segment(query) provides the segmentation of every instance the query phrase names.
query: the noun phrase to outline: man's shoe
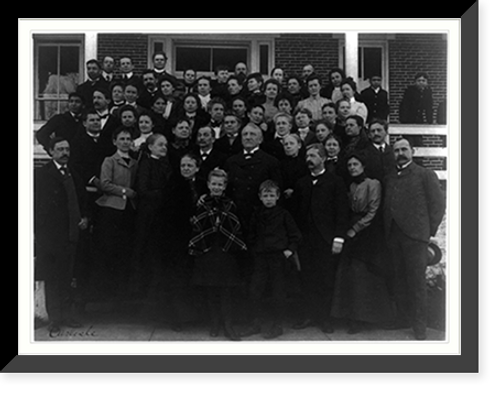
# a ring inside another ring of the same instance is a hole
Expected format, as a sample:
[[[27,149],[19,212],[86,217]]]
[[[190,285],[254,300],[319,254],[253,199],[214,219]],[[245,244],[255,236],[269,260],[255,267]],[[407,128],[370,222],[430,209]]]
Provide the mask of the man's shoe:
[[[408,323],[401,321],[396,321],[391,323],[390,323],[383,326],[382,328],[385,330],[392,330],[407,329],[411,327],[412,326]]]
[[[50,323],[48,326],[48,330],[51,335],[54,334],[59,334],[61,331],[61,326],[57,323]]]
[[[82,324],[74,319],[70,318],[71,319],[67,319],[62,322],[62,325],[71,328],[81,328],[82,326]]]
[[[414,331],[414,335],[416,340],[426,340],[427,336],[425,331]]]
[[[232,325],[233,324],[227,323],[225,323],[224,326],[224,336],[233,341],[241,341],[241,337],[237,334]]]
[[[261,328],[260,325],[254,324],[253,324],[247,328],[239,333],[239,336],[242,337],[248,337],[254,335],[255,335],[261,332]]]
[[[273,325],[270,330],[269,330],[262,335],[263,338],[266,339],[273,339],[283,335],[283,330],[281,326],[282,325]]]
[[[209,333],[210,336],[213,337],[218,337],[220,329],[220,325],[217,321],[217,323],[212,323]]]
[[[323,323],[322,323],[321,327],[321,331],[324,333],[330,334],[334,332],[334,326],[332,322],[331,321],[327,321]]]
[[[298,329],[296,330],[304,329],[306,328],[314,325],[314,323],[311,319],[307,318],[306,319],[299,321],[292,326],[293,329]]]

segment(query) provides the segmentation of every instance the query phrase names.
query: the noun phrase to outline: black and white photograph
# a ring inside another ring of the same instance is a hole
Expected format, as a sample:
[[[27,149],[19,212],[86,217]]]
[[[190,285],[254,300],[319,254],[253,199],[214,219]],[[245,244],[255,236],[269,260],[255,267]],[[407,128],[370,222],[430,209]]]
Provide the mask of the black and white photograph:
[[[32,352],[67,354],[340,354],[432,354],[457,348],[460,340],[459,311],[458,178],[459,149],[457,27],[452,20],[365,20],[258,20],[131,20],[34,19],[27,35],[30,41],[27,56],[31,78],[23,88],[29,92],[29,157],[30,239],[25,242],[30,261],[21,261],[27,282],[23,318],[30,326],[24,328]]]

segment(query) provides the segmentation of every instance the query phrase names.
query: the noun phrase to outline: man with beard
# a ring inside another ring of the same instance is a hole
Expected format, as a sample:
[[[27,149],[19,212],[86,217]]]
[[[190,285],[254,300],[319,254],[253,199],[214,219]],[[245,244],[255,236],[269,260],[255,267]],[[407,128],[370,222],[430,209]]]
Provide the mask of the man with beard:
[[[49,143],[49,152],[52,158],[48,163],[35,171],[34,205],[35,219],[34,227],[35,231],[36,260],[35,265],[36,279],[45,281],[46,307],[50,322],[49,331],[53,334],[60,332],[62,326],[75,328],[82,326],[75,320],[71,310],[71,286],[74,276],[75,254],[80,232],[87,227],[87,220],[86,215],[87,205],[84,185],[78,174],[68,165],[70,154],[70,143],[62,137],[56,137]]]
[[[152,104],[154,99],[158,93],[158,87],[157,85],[158,81],[154,72],[154,70],[145,70],[142,75],[142,77],[144,88],[140,94],[137,100],[137,104],[142,107],[149,109],[151,109]]]
[[[314,325],[320,327],[323,332],[331,334],[334,330],[333,324],[330,318],[331,304],[334,292],[333,288],[339,255],[342,250],[348,223],[348,215],[349,211],[346,188],[342,179],[332,172],[326,171],[325,167],[326,153],[324,146],[319,142],[308,146],[306,153],[306,162],[310,173],[297,181],[293,196],[293,213],[303,236],[303,242],[299,248],[299,257],[301,262],[303,290],[302,304],[299,309],[300,319],[292,328],[301,329]]]
[[[445,212],[445,200],[437,176],[434,171],[422,167],[413,162],[414,151],[409,139],[400,139],[394,143],[393,149],[397,165],[397,172],[388,175],[385,186],[384,217],[385,229],[388,245],[391,252],[394,269],[394,286],[396,305],[396,320],[393,328],[401,328],[412,327],[417,340],[426,340],[426,286],[425,273],[428,259],[427,250],[430,237],[435,235],[442,220]]]

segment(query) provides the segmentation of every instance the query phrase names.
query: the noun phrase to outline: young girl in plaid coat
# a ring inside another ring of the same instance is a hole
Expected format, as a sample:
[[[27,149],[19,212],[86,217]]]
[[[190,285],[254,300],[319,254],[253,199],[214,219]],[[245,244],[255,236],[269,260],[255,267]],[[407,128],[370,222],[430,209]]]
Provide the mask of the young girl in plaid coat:
[[[232,325],[233,290],[242,285],[238,263],[237,253],[247,249],[241,238],[241,224],[235,213],[236,207],[233,201],[224,195],[227,182],[227,173],[223,170],[215,169],[210,172],[207,182],[209,193],[201,196],[197,204],[196,213],[192,218],[193,235],[189,243],[188,251],[194,258],[193,285],[200,286],[204,289],[209,308],[211,323],[210,334],[213,338],[217,336],[222,325],[225,336],[232,340],[240,340]]]

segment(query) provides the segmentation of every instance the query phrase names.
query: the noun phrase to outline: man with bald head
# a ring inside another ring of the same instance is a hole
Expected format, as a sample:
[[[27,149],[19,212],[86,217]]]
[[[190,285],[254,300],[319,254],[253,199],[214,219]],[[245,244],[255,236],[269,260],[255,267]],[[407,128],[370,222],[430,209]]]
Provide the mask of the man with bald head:
[[[425,275],[428,258],[427,250],[430,237],[435,235],[442,220],[445,212],[445,200],[436,172],[418,165],[413,161],[414,149],[409,139],[400,139],[394,143],[393,150],[397,166],[396,171],[386,177],[384,207],[384,214],[385,230],[394,268],[394,292],[397,311],[397,317],[393,328],[412,327],[416,340],[426,340],[426,282]]]
[[[243,150],[227,159],[224,168],[228,173],[229,177],[227,192],[234,201],[238,208],[239,217],[242,224],[244,235],[246,235],[247,225],[253,210],[261,204],[258,197],[259,185],[264,181],[270,179],[281,185],[281,173],[279,160],[260,149],[263,138],[262,130],[256,125],[249,123],[242,130],[241,135],[241,139]]]

